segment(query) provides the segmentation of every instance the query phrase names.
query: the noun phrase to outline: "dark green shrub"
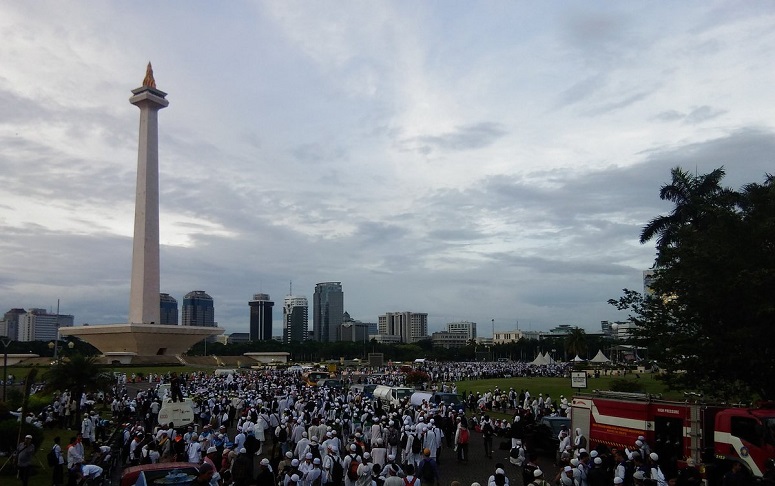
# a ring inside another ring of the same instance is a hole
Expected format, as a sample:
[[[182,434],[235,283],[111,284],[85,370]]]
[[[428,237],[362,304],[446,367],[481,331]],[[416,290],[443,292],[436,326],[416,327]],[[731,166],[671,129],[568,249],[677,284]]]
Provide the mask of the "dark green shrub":
[[[19,437],[23,437],[28,434],[33,436],[33,443],[37,449],[39,449],[44,435],[42,430],[32,425],[26,423],[22,424],[21,436],[19,433],[19,423],[16,418],[0,421],[0,451],[7,452],[15,450]]]
[[[24,396],[22,390],[17,387],[12,387],[7,389],[7,398],[6,402],[8,407],[11,411],[15,411],[22,406]]]
[[[610,385],[610,390],[618,392],[627,392],[634,393],[641,392],[642,390],[640,383],[636,381],[632,380],[624,379],[620,378],[612,381]]]

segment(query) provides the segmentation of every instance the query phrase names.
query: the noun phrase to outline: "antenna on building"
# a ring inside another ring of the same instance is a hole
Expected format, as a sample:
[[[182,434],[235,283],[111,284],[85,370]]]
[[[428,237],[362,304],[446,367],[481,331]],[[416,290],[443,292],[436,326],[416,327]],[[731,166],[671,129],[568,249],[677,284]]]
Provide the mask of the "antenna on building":
[[[495,318],[491,319],[492,325],[492,333],[493,339],[495,336],[495,324],[494,319]]]
[[[290,280],[289,283],[289,295],[293,296],[292,287],[292,280]]]

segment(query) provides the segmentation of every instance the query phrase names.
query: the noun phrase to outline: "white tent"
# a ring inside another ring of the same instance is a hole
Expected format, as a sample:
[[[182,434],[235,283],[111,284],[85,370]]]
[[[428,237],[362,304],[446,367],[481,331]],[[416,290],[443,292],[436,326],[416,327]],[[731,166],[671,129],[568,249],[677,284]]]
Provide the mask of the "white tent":
[[[612,361],[604,355],[602,351],[603,350],[599,350],[597,354],[590,361],[590,362],[595,363],[606,363]]]
[[[584,362],[585,360],[581,358],[579,357],[581,356],[576,355],[573,359],[572,361],[575,362]]]
[[[546,364],[554,364],[556,363],[554,359],[550,356],[549,351],[545,352],[544,358],[546,362]]]
[[[543,355],[539,353],[535,359],[531,364],[534,365],[544,365],[548,364],[548,363]]]

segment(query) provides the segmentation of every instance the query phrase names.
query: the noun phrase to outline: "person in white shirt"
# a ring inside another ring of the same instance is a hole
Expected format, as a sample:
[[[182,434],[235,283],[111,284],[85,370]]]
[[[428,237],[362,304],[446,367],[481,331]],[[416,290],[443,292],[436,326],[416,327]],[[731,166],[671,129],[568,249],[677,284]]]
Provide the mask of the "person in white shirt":
[[[372,448],[371,452],[372,460],[374,464],[379,464],[381,468],[386,464],[387,458],[387,449],[383,446],[384,442],[381,437],[376,440],[376,445]]]
[[[80,479],[93,479],[97,478],[102,475],[103,470],[104,469],[96,465],[90,464],[83,464],[80,469],[79,473]]]
[[[188,462],[192,463],[197,464],[201,463],[201,441],[207,441],[203,437],[202,439],[191,442],[188,447]]]
[[[88,445],[94,440],[94,423],[89,417],[88,413],[84,413],[82,422],[81,427],[81,434],[85,443]]]

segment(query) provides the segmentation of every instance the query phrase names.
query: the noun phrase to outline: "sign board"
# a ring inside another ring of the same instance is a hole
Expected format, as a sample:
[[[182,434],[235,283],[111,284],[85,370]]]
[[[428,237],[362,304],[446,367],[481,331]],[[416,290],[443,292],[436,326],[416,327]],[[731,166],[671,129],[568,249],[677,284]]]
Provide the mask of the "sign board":
[[[174,427],[179,427],[188,425],[194,422],[193,403],[190,398],[185,398],[183,402],[174,402],[169,398],[162,399],[162,406],[158,415],[158,420],[159,424],[174,424]]]
[[[579,389],[583,388],[587,388],[587,373],[584,371],[572,371],[571,374],[571,387]]]
[[[384,353],[368,353],[368,361],[370,367],[379,367],[384,366]]]

